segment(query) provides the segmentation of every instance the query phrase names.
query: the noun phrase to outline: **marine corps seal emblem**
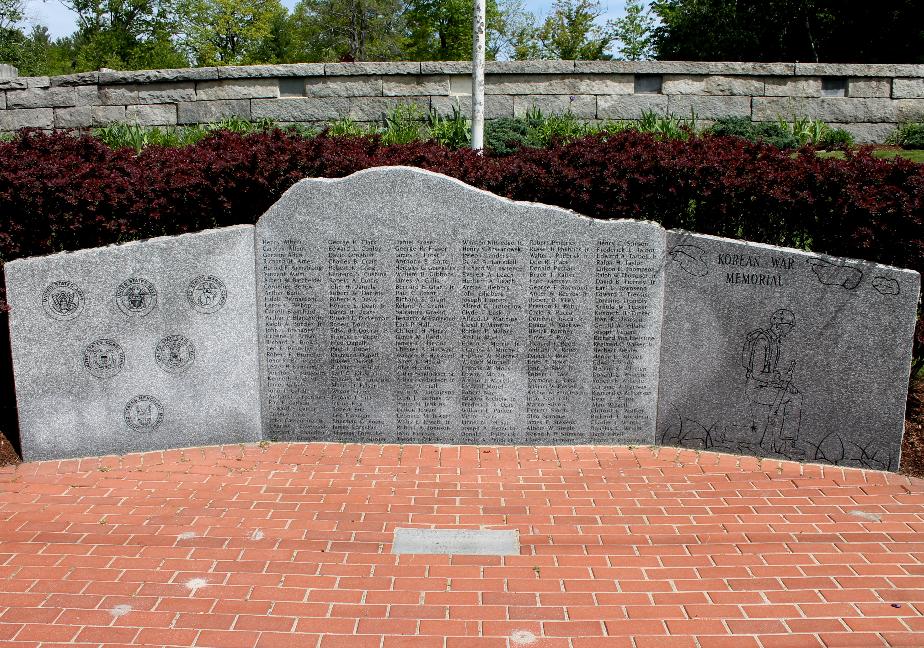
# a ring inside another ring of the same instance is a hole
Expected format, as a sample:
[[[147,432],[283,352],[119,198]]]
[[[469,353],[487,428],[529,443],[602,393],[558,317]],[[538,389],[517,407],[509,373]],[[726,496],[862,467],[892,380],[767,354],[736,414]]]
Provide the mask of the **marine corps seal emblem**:
[[[125,355],[123,348],[113,340],[104,338],[93,341],[86,347],[84,355],[84,366],[93,376],[104,379],[113,377],[121,371],[124,365]]]
[[[223,307],[227,298],[227,289],[224,282],[220,278],[210,275],[201,275],[191,280],[188,286],[186,294],[188,302],[195,311],[205,314],[215,313]]]
[[[69,281],[56,281],[45,288],[42,298],[43,308],[50,317],[60,320],[67,320],[74,319],[78,314],[84,303],[84,296],[80,288],[75,284]]]
[[[138,395],[130,400],[127,404],[124,411],[124,419],[129,428],[137,432],[146,433],[152,432],[159,426],[163,419],[163,408],[160,402],[152,396],[146,395]]]
[[[154,310],[157,304],[157,290],[151,282],[143,278],[133,277],[121,283],[116,292],[116,302],[121,311],[126,315],[144,317]]]
[[[162,338],[155,348],[155,359],[158,365],[166,372],[176,374],[184,372],[195,361],[195,350],[191,341],[183,335],[175,334]]]

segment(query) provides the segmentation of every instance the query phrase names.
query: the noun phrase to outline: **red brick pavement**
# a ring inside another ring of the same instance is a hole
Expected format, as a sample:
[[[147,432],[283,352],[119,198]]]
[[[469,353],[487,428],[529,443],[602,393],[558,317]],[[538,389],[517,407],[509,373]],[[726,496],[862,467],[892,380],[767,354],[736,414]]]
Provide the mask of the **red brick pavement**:
[[[318,444],[265,444],[187,449],[0,468],[0,646],[11,648],[170,646],[225,648],[763,648],[924,646],[924,482],[890,474],[669,449],[610,447],[457,447]],[[398,526],[517,528],[522,544],[520,556],[391,556],[392,530]]]

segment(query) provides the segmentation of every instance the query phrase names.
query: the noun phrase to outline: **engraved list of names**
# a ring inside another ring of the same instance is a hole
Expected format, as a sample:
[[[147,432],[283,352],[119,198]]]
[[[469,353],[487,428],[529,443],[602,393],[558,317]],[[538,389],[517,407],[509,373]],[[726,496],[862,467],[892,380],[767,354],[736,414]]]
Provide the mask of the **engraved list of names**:
[[[659,249],[649,241],[551,238],[533,239],[466,238],[447,240],[437,238],[327,239],[311,253],[306,242],[262,240],[264,363],[268,429],[273,438],[306,438],[408,443],[504,443],[556,444],[645,440],[653,426],[657,373],[659,302],[651,297],[659,288]]]

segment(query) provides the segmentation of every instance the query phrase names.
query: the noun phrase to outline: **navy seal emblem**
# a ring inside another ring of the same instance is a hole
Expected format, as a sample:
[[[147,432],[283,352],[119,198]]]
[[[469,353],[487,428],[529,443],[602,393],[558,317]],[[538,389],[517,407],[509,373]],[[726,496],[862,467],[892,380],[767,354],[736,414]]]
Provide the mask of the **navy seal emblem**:
[[[146,395],[138,395],[131,399],[126,405],[124,412],[124,419],[129,428],[137,432],[147,433],[152,432],[159,426],[163,419],[163,408],[160,402],[152,396]]]
[[[157,304],[157,290],[151,282],[143,278],[133,277],[121,283],[116,292],[116,302],[121,311],[128,316],[137,316],[144,317],[154,310]]]
[[[186,370],[195,361],[195,350],[191,341],[183,335],[176,334],[163,337],[155,348],[155,361],[165,372],[177,374]]]
[[[186,291],[187,300],[193,309],[199,313],[208,314],[215,313],[223,307],[227,298],[227,289],[225,284],[220,278],[210,275],[201,275],[191,280]]]
[[[93,341],[86,347],[84,355],[84,366],[92,375],[98,378],[111,378],[118,374],[124,366],[125,356],[123,348],[113,340],[104,338]]]
[[[42,298],[42,305],[47,314],[57,320],[70,320],[77,316],[84,303],[84,295],[80,288],[75,284],[69,281],[56,281],[45,288]]]

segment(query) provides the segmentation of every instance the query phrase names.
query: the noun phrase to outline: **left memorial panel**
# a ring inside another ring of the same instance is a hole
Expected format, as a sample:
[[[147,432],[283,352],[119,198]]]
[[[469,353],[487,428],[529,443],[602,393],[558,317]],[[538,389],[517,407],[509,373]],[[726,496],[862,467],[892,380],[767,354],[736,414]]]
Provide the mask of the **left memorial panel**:
[[[260,440],[261,435],[254,264],[254,227],[239,226],[174,237],[164,237],[115,246],[13,261],[5,265],[20,433],[24,459],[31,461]]]

